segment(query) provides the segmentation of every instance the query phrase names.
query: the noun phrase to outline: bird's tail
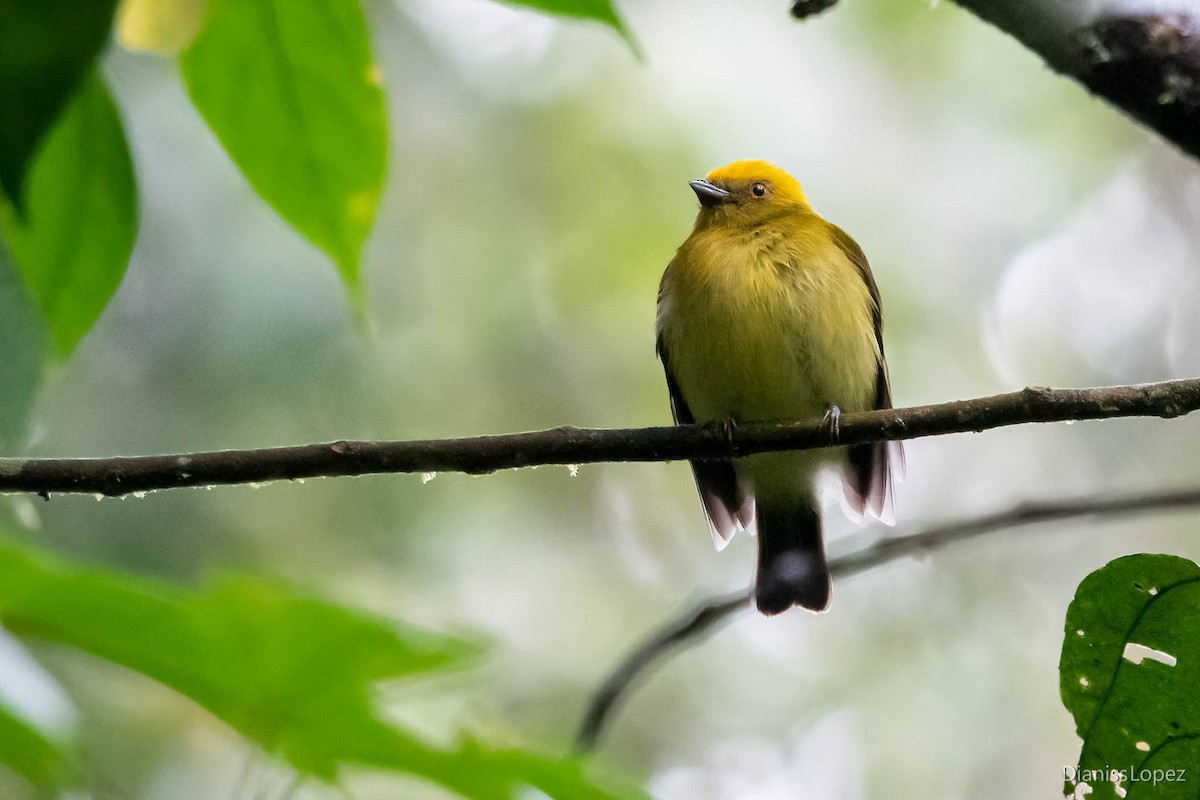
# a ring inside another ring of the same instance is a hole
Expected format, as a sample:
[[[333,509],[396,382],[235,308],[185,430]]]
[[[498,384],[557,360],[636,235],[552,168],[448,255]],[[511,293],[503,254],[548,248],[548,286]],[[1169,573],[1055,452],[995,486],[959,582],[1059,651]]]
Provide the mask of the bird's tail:
[[[816,613],[827,609],[830,596],[830,577],[824,554],[823,539],[819,514],[810,504],[791,498],[787,502],[759,497],[757,510],[759,549],[755,591],[755,600],[758,610],[767,615],[778,614],[797,604]]]

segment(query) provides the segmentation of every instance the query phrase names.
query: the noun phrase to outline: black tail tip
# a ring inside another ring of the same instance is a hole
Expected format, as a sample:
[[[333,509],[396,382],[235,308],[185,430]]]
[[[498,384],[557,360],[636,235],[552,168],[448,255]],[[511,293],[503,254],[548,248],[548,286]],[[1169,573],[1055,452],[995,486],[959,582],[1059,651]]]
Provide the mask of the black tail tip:
[[[797,605],[814,612],[822,612],[829,607],[831,589],[829,572],[823,558],[816,554],[793,550],[782,553],[775,557],[767,569],[761,570],[756,579],[755,600],[758,610],[766,616],[777,615]]]

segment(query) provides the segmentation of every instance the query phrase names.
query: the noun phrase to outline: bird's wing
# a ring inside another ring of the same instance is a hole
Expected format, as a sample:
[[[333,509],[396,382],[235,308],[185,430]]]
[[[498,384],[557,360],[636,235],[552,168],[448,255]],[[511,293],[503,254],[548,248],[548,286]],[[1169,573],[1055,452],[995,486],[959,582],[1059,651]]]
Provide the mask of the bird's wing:
[[[690,461],[699,494],[701,498],[717,549],[723,549],[735,533],[750,526],[753,518],[753,501],[740,490],[732,461],[727,459],[711,460],[697,460]],[[677,425],[695,423],[694,418],[671,371],[668,353],[660,332],[656,345],[658,354],[664,366],[673,418]]]
[[[878,442],[849,447],[849,467],[844,479],[847,499],[858,514],[869,510],[874,516],[887,520],[892,516],[893,478],[902,473],[904,461],[903,450],[899,442]],[[858,271],[860,277],[868,288],[872,302],[873,325],[879,354],[876,376],[875,409],[886,409],[892,407],[888,374],[884,351],[880,294],[864,253],[856,242],[837,226],[831,225],[830,229],[834,241]]]

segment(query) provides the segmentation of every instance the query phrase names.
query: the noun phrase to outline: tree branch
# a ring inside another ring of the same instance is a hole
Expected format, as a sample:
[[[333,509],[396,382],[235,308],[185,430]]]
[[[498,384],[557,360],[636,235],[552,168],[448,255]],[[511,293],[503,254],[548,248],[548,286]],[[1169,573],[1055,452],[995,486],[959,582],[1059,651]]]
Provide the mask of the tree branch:
[[[748,609],[751,597],[748,590],[737,592],[707,599],[653,632],[621,661],[592,695],[576,739],[576,752],[585,753],[594,749],[619,701],[624,697],[636,679],[676,647],[695,642],[737,612]]]
[[[1049,522],[1093,516],[1112,516],[1160,512],[1200,507],[1200,489],[1108,499],[1094,499],[1022,504],[1008,510],[975,519],[939,525],[915,533],[883,538],[858,552],[832,559],[829,566],[833,577],[844,578],[906,556],[919,554],[990,533]],[[737,613],[749,609],[750,593],[743,591],[706,600],[655,630],[622,659],[591,697],[576,740],[576,749],[583,753],[594,749],[618,705],[638,678],[672,652],[688,644],[692,644]]]
[[[956,0],[960,5],[1009,34],[1043,58],[1051,68],[1082,83],[1087,89],[1151,128],[1194,157],[1200,158],[1200,13],[1194,3],[1115,0]],[[837,0],[796,0],[791,13],[802,19],[833,4]]]
[[[0,493],[85,493],[115,496],[173,488],[385,473],[461,472],[475,474],[539,465],[561,465],[621,461],[640,462],[735,457],[761,452],[831,446],[828,426],[818,419],[803,421],[744,422],[732,427],[721,423],[635,429],[587,429],[564,427],[534,432],[439,440],[376,442],[347,441],[274,448],[111,458],[0,458]],[[845,445],[986,430],[1009,425],[1138,416],[1172,418],[1200,409],[1200,378],[1142,385],[1089,389],[1055,389],[1032,387],[1016,392],[948,403],[841,415],[838,444]]]

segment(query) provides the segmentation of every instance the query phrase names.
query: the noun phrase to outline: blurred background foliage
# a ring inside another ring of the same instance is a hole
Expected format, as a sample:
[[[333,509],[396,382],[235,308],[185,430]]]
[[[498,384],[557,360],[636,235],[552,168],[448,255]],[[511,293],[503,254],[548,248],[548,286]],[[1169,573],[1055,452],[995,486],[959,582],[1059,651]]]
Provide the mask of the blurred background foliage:
[[[102,61],[136,164],[141,226],[127,273],[111,303],[68,361],[45,361],[50,341],[9,261],[0,261],[0,432],[6,454],[89,456],[250,447],[345,438],[442,437],[570,425],[635,426],[669,422],[665,388],[652,350],[656,282],[696,211],[686,182],[733,158],[765,157],[798,175],[818,210],[853,234],[870,258],[884,298],[889,365],[898,406],[963,398],[1030,385],[1118,385],[1200,372],[1200,173],[1196,164],[1048,70],[1020,46],[947,2],[855,0],[803,25],[789,20],[785,3],[641,0],[619,7],[641,60],[612,29],[480,0],[369,0],[364,6],[387,101],[389,155],[380,208],[361,260],[363,325],[329,262],[271,211],[247,184],[189,102],[176,61],[110,46]],[[385,682],[375,699],[390,719],[447,748],[461,735],[565,753],[592,687],[642,632],[707,594],[748,584],[755,542],[742,537],[715,555],[686,466],[679,464],[615,464],[466,476],[388,476],[162,493],[124,500],[0,498],[0,524],[41,549],[199,592],[222,572],[258,575],[394,620],[490,640],[474,665],[418,682]],[[1115,555],[1146,549],[1193,555],[1194,514],[1037,528],[891,565],[838,586],[828,615],[745,616],[653,674],[622,709],[599,756],[665,800],[824,798],[1005,798],[1045,794],[1079,752],[1071,718],[1059,703],[1057,664],[1065,609],[1079,580]],[[24,722],[68,742],[89,777],[89,796],[155,798],[281,796],[290,774],[194,703],[140,676],[69,648],[7,638],[0,698]],[[975,515],[1024,500],[1196,485],[1200,468],[1188,446],[1200,424],[1190,419],[1026,427],[911,442],[897,513],[900,527]],[[342,774],[352,797],[446,797],[446,791],[363,766]],[[882,534],[829,514],[832,552],[843,552]],[[0,797],[36,797],[28,777],[0,772]],[[339,797],[338,790],[311,781],[291,790],[294,798]]]

